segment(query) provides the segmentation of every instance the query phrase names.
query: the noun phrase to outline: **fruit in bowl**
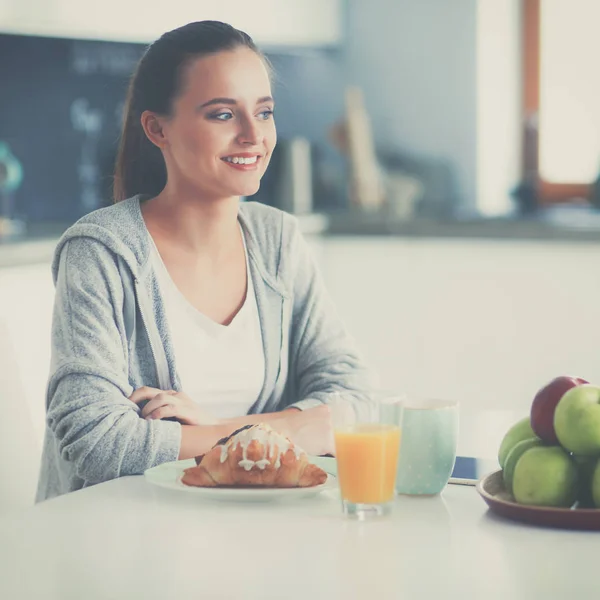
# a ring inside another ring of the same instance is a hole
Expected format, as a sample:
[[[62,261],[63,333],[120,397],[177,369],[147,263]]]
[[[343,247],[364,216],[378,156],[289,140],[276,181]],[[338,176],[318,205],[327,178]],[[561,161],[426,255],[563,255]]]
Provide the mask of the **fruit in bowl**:
[[[553,526],[600,530],[600,385],[592,384],[581,378],[562,375],[552,380],[537,392],[530,407],[529,415],[511,426],[502,439],[497,456],[503,473],[492,473],[481,481],[478,488],[485,501],[500,514],[512,518]],[[547,510],[532,511],[536,506]],[[519,510],[514,504],[523,505]]]
[[[559,441],[555,431],[554,421],[555,411],[558,404],[565,393],[578,386],[589,383],[584,378],[562,375],[555,378],[538,390],[532,402],[530,413],[530,422],[535,435],[548,444],[558,444]]]
[[[505,463],[510,452],[519,442],[528,439],[535,438],[536,436],[530,425],[530,417],[525,417],[511,426],[504,436],[499,447],[498,460],[501,468],[504,468]]]
[[[525,452],[531,448],[543,445],[543,443],[538,437],[532,437],[518,442],[510,451],[503,466],[503,480],[505,488],[509,493],[513,494],[513,481],[515,468],[519,460]]]
[[[519,504],[552,507],[571,507],[575,502],[579,493],[578,480],[578,469],[574,462],[567,452],[559,446],[539,446],[529,448],[520,456],[515,467],[512,483],[513,495]]]
[[[600,456],[600,386],[589,384],[585,384],[571,388],[562,396],[556,408],[554,416],[554,427],[561,446],[576,455],[585,456]]]

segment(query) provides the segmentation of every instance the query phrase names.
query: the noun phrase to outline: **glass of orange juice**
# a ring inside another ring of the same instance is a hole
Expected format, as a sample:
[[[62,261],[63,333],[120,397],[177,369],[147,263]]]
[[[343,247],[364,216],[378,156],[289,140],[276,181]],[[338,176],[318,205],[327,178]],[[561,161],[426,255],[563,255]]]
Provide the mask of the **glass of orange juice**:
[[[390,512],[395,493],[395,486],[401,434],[400,426],[401,396],[391,394],[367,394],[359,396],[337,394],[331,405],[338,478],[344,515],[362,520],[370,517],[384,515]]]

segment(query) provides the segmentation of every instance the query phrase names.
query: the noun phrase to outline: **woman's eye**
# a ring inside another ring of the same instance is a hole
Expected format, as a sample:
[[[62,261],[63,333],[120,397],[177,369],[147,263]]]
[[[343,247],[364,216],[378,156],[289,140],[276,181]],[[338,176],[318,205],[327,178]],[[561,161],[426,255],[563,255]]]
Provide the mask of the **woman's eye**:
[[[259,118],[263,120],[267,120],[271,118],[274,113],[274,111],[272,110],[266,110],[259,113]]]
[[[229,120],[233,117],[232,113],[228,112],[220,112],[218,113],[214,113],[209,116],[211,119],[225,121]]]

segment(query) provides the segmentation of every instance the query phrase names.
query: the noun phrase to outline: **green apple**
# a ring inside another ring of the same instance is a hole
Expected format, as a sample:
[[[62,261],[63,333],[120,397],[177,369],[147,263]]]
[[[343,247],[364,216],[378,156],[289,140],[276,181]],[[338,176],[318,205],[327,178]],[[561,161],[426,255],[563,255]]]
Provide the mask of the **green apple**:
[[[503,473],[503,479],[506,490],[512,494],[513,492],[513,483],[514,471],[518,461],[525,452],[531,448],[542,445],[544,444],[537,436],[519,441],[509,452],[504,464]]]
[[[498,455],[498,461],[501,468],[503,468],[507,457],[510,451],[516,444],[523,440],[536,437],[530,423],[530,417],[528,416],[515,423],[506,433],[503,438],[500,445]]]
[[[596,508],[600,508],[600,458],[596,464],[592,477],[592,482],[591,484],[593,501]]]
[[[554,425],[556,434],[561,445],[567,450],[576,455],[589,456],[600,456],[600,386],[589,384],[583,384],[570,389],[562,396],[556,408],[554,416]]]
[[[570,507],[576,501],[578,490],[578,473],[576,465],[569,455],[559,446],[543,446],[527,449],[519,459],[514,470],[513,483],[513,493],[517,502],[525,505],[559,507]]]

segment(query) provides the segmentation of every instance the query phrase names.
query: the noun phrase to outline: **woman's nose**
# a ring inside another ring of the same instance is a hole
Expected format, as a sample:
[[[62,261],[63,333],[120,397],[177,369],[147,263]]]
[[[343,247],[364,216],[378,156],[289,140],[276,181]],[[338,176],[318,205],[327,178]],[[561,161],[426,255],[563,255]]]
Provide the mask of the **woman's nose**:
[[[245,145],[257,145],[261,143],[264,136],[259,124],[252,119],[246,118],[241,121],[240,130],[238,134],[238,142]]]

